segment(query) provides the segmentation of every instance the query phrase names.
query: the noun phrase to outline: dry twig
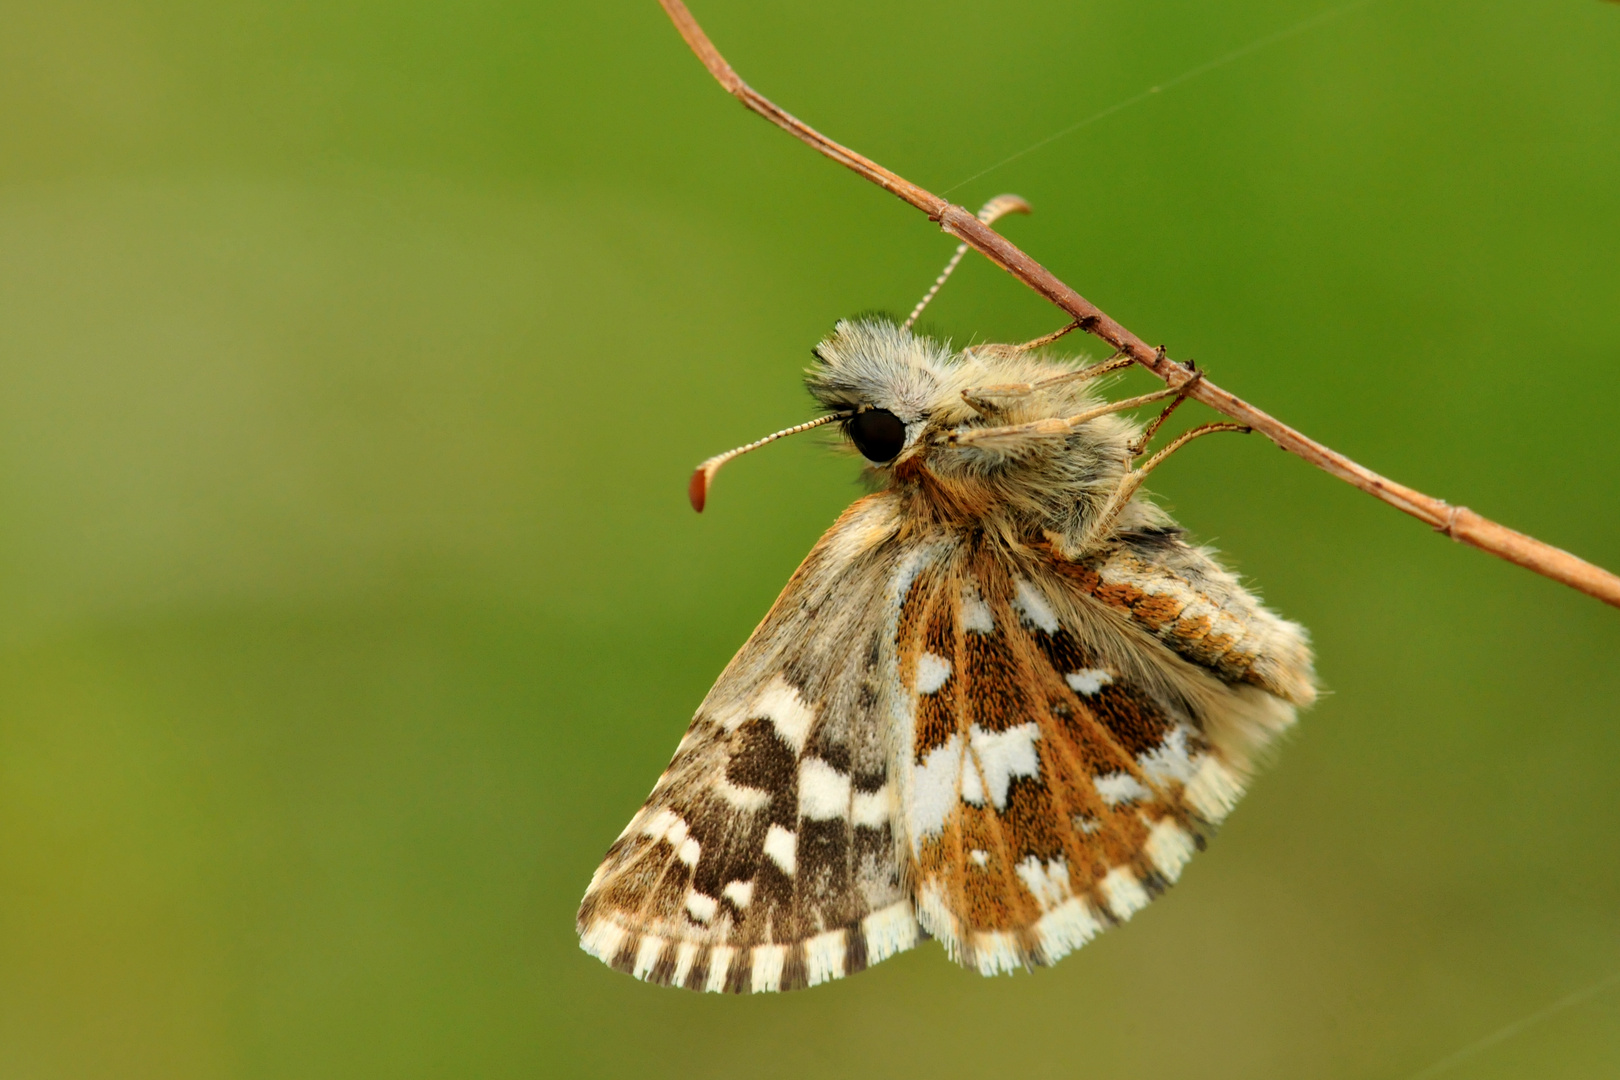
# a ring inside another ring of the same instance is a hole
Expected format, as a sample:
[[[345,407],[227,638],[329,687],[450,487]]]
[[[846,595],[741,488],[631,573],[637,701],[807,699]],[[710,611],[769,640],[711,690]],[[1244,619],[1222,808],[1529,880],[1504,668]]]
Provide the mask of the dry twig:
[[[1191,370],[1145,343],[965,209],[931,193],[856,152],[828,138],[773,104],[742,80],[719,53],[681,0],[658,0],[684,39],[719,84],[752,110],[814,148],[925,213],[945,231],[974,248],[1068,314],[1083,328],[1176,388],[1197,378]],[[1430,525],[1433,529],[1620,608],[1620,577],[1573,555],[1492,521],[1467,508],[1452,505],[1384,477],[1313,440],[1205,379],[1188,387],[1188,395],[1271,439],[1276,445]]]

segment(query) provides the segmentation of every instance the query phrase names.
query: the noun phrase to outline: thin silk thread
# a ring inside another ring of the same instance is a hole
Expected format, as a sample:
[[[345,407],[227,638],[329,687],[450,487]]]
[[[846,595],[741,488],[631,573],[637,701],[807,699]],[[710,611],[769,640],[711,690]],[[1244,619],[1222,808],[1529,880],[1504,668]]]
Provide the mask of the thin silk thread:
[[[1142,101],[1285,40],[1374,3],[1379,0],[1351,0],[1351,2],[1311,16],[1282,30],[1275,31],[1106,108],[1052,134],[941,191],[940,195],[946,195],[1020,158]]]
[[[1412,1075],[1408,1080],[1428,1080],[1462,1063],[1487,1049],[1511,1038],[1557,1014],[1584,1003],[1606,990],[1620,984],[1620,972],[1616,972],[1541,1009],[1519,1020],[1506,1025],[1495,1032],[1468,1045]]]

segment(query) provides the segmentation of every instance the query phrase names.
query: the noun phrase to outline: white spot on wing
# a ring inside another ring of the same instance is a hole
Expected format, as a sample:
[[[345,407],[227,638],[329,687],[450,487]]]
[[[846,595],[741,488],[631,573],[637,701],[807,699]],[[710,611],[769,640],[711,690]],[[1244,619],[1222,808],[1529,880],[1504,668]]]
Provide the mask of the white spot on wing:
[[[962,626],[965,630],[982,634],[994,632],[994,620],[989,607],[983,600],[975,583],[970,580],[964,585],[961,599],[960,618]]]
[[[1028,856],[1015,867],[1017,875],[1034,898],[1042,913],[1046,913],[1069,899],[1072,893],[1067,863],[1061,856],[1044,864],[1033,854]]]
[[[918,658],[916,674],[916,689],[919,694],[932,694],[938,691],[950,677],[952,668],[949,660],[926,651]]]
[[[1016,582],[1016,592],[1014,604],[1029,622],[1036,627],[1048,633],[1055,633],[1059,627],[1058,621],[1045,597],[1027,579],[1019,578]]]
[[[875,792],[855,791],[852,797],[851,814],[854,825],[872,828],[880,828],[890,821],[892,814],[891,787],[887,783]]]
[[[1189,754],[1187,741],[1189,732],[1185,726],[1178,726],[1171,731],[1162,743],[1151,752],[1138,757],[1139,764],[1148,776],[1156,780],[1171,780],[1184,783],[1192,778],[1196,770]]]
[[[664,839],[678,850],[688,840],[688,827],[684,819],[676,816],[673,822],[664,834]]]
[[[929,545],[912,552],[897,568],[890,584],[890,601],[896,605],[902,603],[915,579],[922,570],[934,561],[936,553],[936,545]]]
[[[716,723],[727,733],[733,732],[743,724],[751,715],[749,710],[738,705],[733,705],[715,717]]]
[[[718,906],[718,901],[714,898],[692,889],[686,897],[685,908],[693,919],[701,923],[708,923],[716,913]]]
[[[723,897],[730,900],[739,910],[745,910],[750,904],[754,886],[752,880],[745,881],[735,880],[725,885],[722,890]]]
[[[714,790],[725,803],[738,810],[752,812],[763,809],[769,804],[771,797],[769,792],[759,789],[738,785],[730,781],[721,770],[714,782]]]
[[[773,823],[767,831],[763,849],[765,854],[788,876],[793,876],[796,871],[796,834]]]
[[[677,846],[676,851],[677,858],[689,868],[695,867],[699,861],[701,850],[699,842],[694,837],[688,837]]]
[[[1019,776],[1038,776],[1040,762],[1034,744],[1039,737],[1039,726],[1032,722],[1000,732],[986,732],[976,724],[969,728],[969,740],[977,767],[964,767],[961,736],[953,734],[946,743],[930,752],[922,764],[913,766],[910,824],[914,847],[919,846],[923,838],[939,832],[958,799],[980,807],[988,800],[999,810],[1005,810],[1010,782]]]
[[[798,692],[782,675],[776,674],[759,695],[750,715],[771,719],[778,734],[797,754],[803,751],[806,738],[815,718],[813,710],[803,701]]]
[[[814,820],[831,820],[844,818],[850,813],[851,785],[850,777],[819,758],[807,757],[800,761],[798,783],[800,816]]]
[[[1127,772],[1113,772],[1096,777],[1094,782],[1099,795],[1107,805],[1111,807],[1149,797],[1151,792]]]
[[[909,815],[910,832],[914,846],[919,846],[924,837],[940,832],[957,799],[957,786],[962,767],[962,741],[959,735],[952,735],[945,744],[932,750],[922,763],[914,766]]]
[[[979,849],[972,849],[969,853],[969,857],[974,864],[980,867],[986,866],[989,860],[989,852]]]
[[[1096,694],[1100,689],[1113,683],[1113,675],[1106,670],[1092,668],[1066,674],[1064,678],[1069,687],[1079,694],[1089,696]]]
[[[990,800],[998,810],[1006,809],[1008,788],[1012,779],[1023,776],[1036,777],[1039,772],[1038,755],[1034,745],[1040,734],[1038,723],[1031,722],[999,732],[986,732],[976,725],[970,726],[970,743],[981,769]],[[966,795],[967,784],[964,776],[964,799]]]
[[[960,796],[962,800],[976,806],[983,807],[985,800],[985,795],[982,780],[978,766],[971,761],[964,763],[961,773],[961,785]]]
[[[677,824],[681,825],[683,839],[685,831],[684,823],[680,817],[672,811],[666,808],[658,811],[644,822],[641,826],[641,832],[646,836],[655,840],[666,837],[671,827]]]

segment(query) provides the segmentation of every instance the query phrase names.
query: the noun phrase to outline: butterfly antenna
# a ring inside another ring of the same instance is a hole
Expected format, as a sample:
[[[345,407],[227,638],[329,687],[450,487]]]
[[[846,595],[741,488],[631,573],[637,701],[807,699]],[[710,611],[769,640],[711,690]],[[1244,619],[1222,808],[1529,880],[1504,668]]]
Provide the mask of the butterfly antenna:
[[[689,483],[689,499],[695,511],[701,513],[705,507],[708,490],[715,475],[722,466],[735,458],[764,446],[776,440],[853,416],[853,412],[846,411],[832,414],[778,431],[752,442],[707,459],[696,468]]]
[[[958,245],[953,255],[928,291],[916,305],[902,325],[902,329],[909,330],[955,270],[969,249],[969,244],[963,243]],[[1015,212],[1026,214],[1033,212],[1030,204],[1020,196],[1004,193],[988,201],[976,215],[984,225],[990,225],[1006,214]]]

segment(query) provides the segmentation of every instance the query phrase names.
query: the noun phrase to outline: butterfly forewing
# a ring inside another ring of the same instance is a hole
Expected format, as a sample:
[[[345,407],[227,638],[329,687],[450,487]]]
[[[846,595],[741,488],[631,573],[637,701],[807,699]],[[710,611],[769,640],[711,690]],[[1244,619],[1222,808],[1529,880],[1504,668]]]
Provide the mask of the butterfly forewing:
[[[895,793],[889,777],[894,621],[900,599],[892,585],[915,544],[898,540],[890,502],[876,497],[856,503],[824,537],[703,703],[667,771],[598,870],[579,913],[579,928],[586,951],[642,979],[703,990],[739,992],[791,989],[847,975],[916,943],[918,931],[896,854]]]

